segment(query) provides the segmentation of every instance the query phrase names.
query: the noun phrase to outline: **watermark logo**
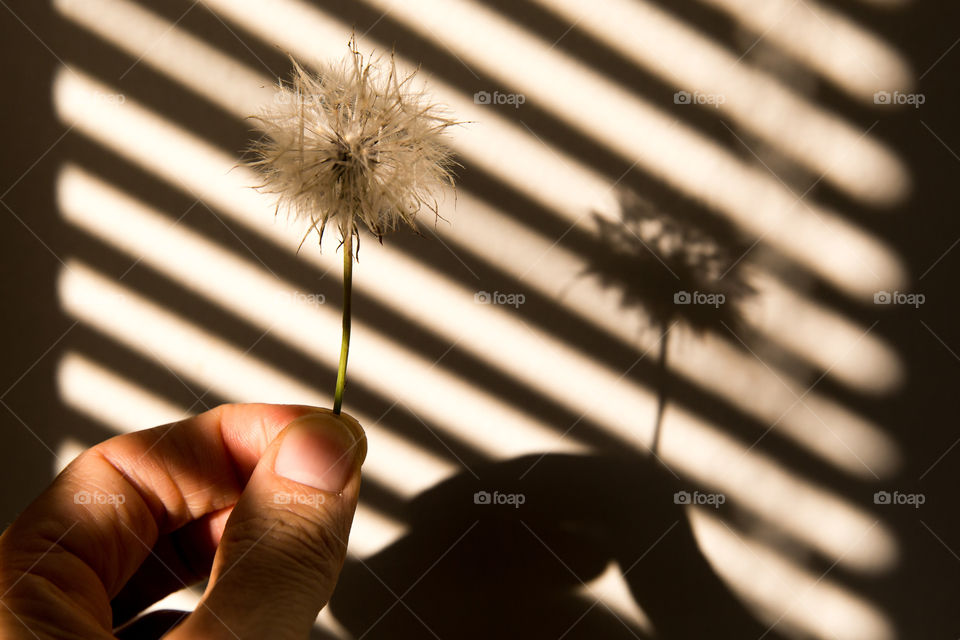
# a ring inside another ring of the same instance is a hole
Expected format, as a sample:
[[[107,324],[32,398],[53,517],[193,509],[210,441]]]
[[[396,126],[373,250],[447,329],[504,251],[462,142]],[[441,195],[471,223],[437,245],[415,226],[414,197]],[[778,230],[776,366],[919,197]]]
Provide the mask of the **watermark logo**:
[[[325,503],[326,496],[320,493],[275,492],[273,499],[275,504],[284,505],[305,505],[318,508]]]
[[[103,103],[111,105],[123,105],[126,101],[126,96],[120,93],[114,94],[109,93],[95,92],[93,96],[95,102]]]
[[[680,90],[675,93],[673,97],[674,103],[678,105],[703,105],[712,106],[718,108],[726,102],[726,97],[722,94],[703,93],[698,91],[692,93],[684,90]]]
[[[874,504],[881,505],[906,505],[918,508],[926,502],[925,494],[919,493],[904,493],[897,491],[890,492],[886,491],[879,491],[874,494],[873,498]]]
[[[518,508],[527,501],[524,493],[501,493],[497,491],[490,492],[486,491],[479,491],[473,494],[474,504],[481,505],[510,505]]]
[[[525,295],[521,293],[507,293],[496,291],[492,292],[482,291],[478,291],[474,296],[475,304],[498,305],[512,306],[517,308],[525,303]]]
[[[292,104],[313,106],[314,105],[322,105],[324,101],[324,97],[317,95],[313,95],[306,93],[300,93],[290,90],[283,89],[277,91],[274,95],[274,103],[279,104],[288,105]]]
[[[685,491],[679,491],[674,494],[673,498],[674,504],[683,505],[711,506],[716,509],[726,502],[726,498],[724,494],[720,493],[705,493],[698,491],[691,492]]]
[[[92,505],[99,505],[106,504],[117,505],[124,504],[127,497],[123,494],[105,493],[97,491],[92,492],[85,490],[80,490],[75,493],[73,498],[75,504]]]
[[[710,293],[679,291],[674,294],[674,304],[681,305],[689,305],[693,304],[714,306],[716,308],[725,303],[726,299],[725,295],[721,293]]]
[[[878,105],[910,105],[917,109],[926,102],[925,94],[919,93],[905,93],[898,91],[893,92],[881,90],[876,92],[873,97],[874,103]]]
[[[498,91],[490,92],[482,90],[475,93],[473,97],[475,104],[482,105],[511,105],[518,109],[518,107],[526,102],[526,98],[524,94],[516,93],[503,93]]]
[[[886,291],[879,291],[874,293],[874,304],[881,305],[905,305],[912,306],[916,308],[925,303],[925,295],[920,293],[907,293],[896,291],[892,292]]]
[[[325,295],[318,293],[295,291],[282,291],[277,293],[277,303],[287,306],[299,304],[305,304],[317,306],[325,304]]]

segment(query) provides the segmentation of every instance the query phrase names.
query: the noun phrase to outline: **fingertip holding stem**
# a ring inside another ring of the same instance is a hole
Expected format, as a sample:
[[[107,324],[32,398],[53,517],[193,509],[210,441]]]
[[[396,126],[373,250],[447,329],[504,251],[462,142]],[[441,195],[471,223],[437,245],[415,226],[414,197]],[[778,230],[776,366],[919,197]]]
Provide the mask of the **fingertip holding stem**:
[[[365,456],[365,439],[357,431],[360,425],[352,426],[347,418],[325,413],[305,415],[291,422],[284,435],[274,465],[274,472],[288,479],[313,488],[333,493],[342,491],[357,467],[362,463]]]

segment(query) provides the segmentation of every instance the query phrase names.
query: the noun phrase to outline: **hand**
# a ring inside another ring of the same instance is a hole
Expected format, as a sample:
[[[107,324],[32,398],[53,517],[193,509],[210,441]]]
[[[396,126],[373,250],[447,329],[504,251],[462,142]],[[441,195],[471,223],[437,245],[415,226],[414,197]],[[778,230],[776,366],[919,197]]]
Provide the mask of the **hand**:
[[[312,407],[272,405],[225,405],[195,417],[153,429],[117,436],[81,453],[0,537],[0,638],[114,638],[113,629],[165,595],[210,576],[201,604],[166,637],[177,640],[188,638],[306,638],[316,616],[330,598],[343,563],[360,486],[360,467],[366,454],[366,440],[357,420]]]

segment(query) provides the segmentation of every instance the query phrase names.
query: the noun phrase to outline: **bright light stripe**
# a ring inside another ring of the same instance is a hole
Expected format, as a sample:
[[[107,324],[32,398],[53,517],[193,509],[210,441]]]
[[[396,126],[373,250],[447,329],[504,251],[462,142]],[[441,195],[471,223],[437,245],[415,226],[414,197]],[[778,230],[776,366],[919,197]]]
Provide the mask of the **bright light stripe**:
[[[872,294],[880,281],[904,282],[904,272],[887,247],[841,217],[801,200],[762,166],[741,161],[722,144],[714,142],[571,57],[557,51],[493,11],[469,0],[368,0],[428,39],[440,42],[466,62],[504,83],[503,91],[522,91],[532,102],[661,179],[724,214],[748,232],[765,239],[828,280],[832,280],[852,295]],[[878,187],[876,192],[886,199],[891,196]]]
[[[873,93],[879,90],[911,90],[914,74],[907,61],[889,44],[861,27],[848,17],[814,0],[699,0],[704,3],[727,13],[759,36],[787,52],[847,93],[866,102],[873,103]]]
[[[784,469],[777,459],[748,448],[734,437],[705,425],[689,413],[670,404],[666,410],[661,445],[661,457],[675,469],[681,471],[699,485],[724,494],[740,507],[757,514],[844,566],[861,572],[874,573],[889,569],[897,562],[899,553],[897,541],[891,530],[883,525],[876,525],[871,514],[838,495],[829,487],[811,482]]]
[[[889,343],[865,326],[853,321],[834,310],[814,301],[764,273],[753,273],[752,280],[758,291],[747,306],[747,313],[754,327],[758,328],[769,339],[790,351],[795,356],[810,363],[839,382],[860,391],[877,394],[895,389],[903,383],[906,374],[901,359]]]
[[[544,44],[478,6],[444,0],[435,13],[417,11],[410,5],[392,7],[391,16],[407,19],[411,27],[422,32],[432,25],[425,37],[434,39],[439,31],[451,34],[442,44],[460,49],[461,57],[494,75],[517,74],[518,86],[533,97],[543,93],[544,105],[555,110],[575,127],[589,127],[584,131],[678,188],[697,196],[741,226],[746,233],[763,239],[852,296],[868,297],[880,287],[903,287],[906,277],[901,261],[882,241],[824,208],[800,202],[763,169],[745,165],[721,148],[671,120],[622,89],[607,83],[575,61],[555,51],[547,53]],[[495,114],[495,108],[473,104],[458,92],[434,79],[430,91],[463,119],[479,123],[454,132],[453,146],[473,164],[481,167],[540,203],[549,196],[554,210],[583,223],[593,209],[612,216],[609,182],[586,169],[579,161],[551,147],[542,146]],[[202,0],[215,11],[271,44],[277,43],[304,60],[316,63],[339,57],[352,29],[299,0]],[[552,79],[560,79],[572,89],[559,96],[548,86],[532,91]],[[413,66],[398,58],[398,67],[408,69]],[[368,41],[361,38],[360,49],[370,49]]]
[[[721,45],[651,3],[640,0],[607,0],[586,6],[579,0],[535,0],[539,4],[656,74],[669,85],[679,90],[722,97],[724,101],[718,103],[719,115],[732,118],[740,127],[780,150],[816,175],[857,197],[869,201],[884,201],[900,197],[907,190],[909,178],[906,168],[890,150],[837,116],[818,107],[782,83],[773,74],[762,71],[739,59]],[[689,109],[690,105],[677,105],[678,109]]]
[[[860,530],[859,526],[865,516],[846,503],[781,470],[773,463],[747,464],[742,444],[732,441],[726,442],[710,427],[679,410],[669,411],[665,424],[671,435],[669,448],[664,440],[663,457],[680,469],[699,478],[712,477],[704,483],[720,482],[730,496],[743,494],[744,503],[760,507],[763,515],[828,555],[838,549],[846,549],[845,539]],[[119,110],[107,110],[101,104],[89,105],[99,85],[79,75],[61,73],[56,80],[56,105],[61,116],[73,123],[74,127],[127,157],[190,191],[192,187],[205,192],[226,180],[240,180],[229,188],[214,188],[210,194],[223,211],[264,218],[262,197],[251,189],[244,189],[237,173],[224,168],[224,155],[128,101]],[[529,427],[515,422],[506,427],[497,422],[500,413],[511,410],[494,402],[490,406],[495,412],[466,416],[483,423],[483,429],[469,429],[454,420],[454,415],[463,418],[463,403],[449,398],[461,389],[468,394],[473,390],[455,379],[443,385],[447,393],[433,396],[448,406],[439,408],[430,403],[421,410],[435,411],[449,426],[480,448],[507,455],[520,451],[529,451],[531,429],[547,429],[535,423]],[[804,494],[809,503],[806,509],[785,508],[782,503],[758,500],[751,494],[758,477],[739,476],[747,482],[729,484],[729,469],[715,463],[721,459],[759,473],[781,476],[771,481],[772,485]],[[870,548],[860,557],[847,556],[843,561],[868,570],[892,561],[896,548],[887,533],[877,531]],[[688,450],[700,448],[701,438],[716,442],[721,455],[698,468],[689,469]],[[607,428],[626,441],[641,449],[647,441],[629,424],[606,424]],[[485,436],[497,428],[526,439],[525,443],[493,441]],[[373,366],[382,361],[384,354],[397,353],[398,347],[387,342],[370,350]],[[377,386],[385,380],[396,383],[391,377],[384,378],[375,367],[372,379]],[[544,448],[571,447],[570,437]],[[316,334],[316,324],[310,324],[299,336]],[[402,382],[410,385],[409,372],[401,369]],[[414,383],[411,393],[415,395],[426,388]],[[820,511],[818,507],[821,500],[833,500]],[[363,342],[369,346],[374,343],[372,334]],[[702,475],[705,468],[711,468],[711,474]]]
[[[759,616],[769,625],[779,620],[778,630],[790,629],[802,632],[798,637],[810,637],[825,640],[892,640],[896,637],[892,622],[877,608],[827,577],[814,574],[757,539],[736,533],[724,524],[720,518],[703,509],[696,508],[689,511],[698,542],[720,575],[739,596],[751,604]]]
[[[144,610],[144,614],[155,611],[173,610],[178,611],[195,611],[202,597],[202,589],[197,586],[185,588],[171,594]],[[314,624],[314,628],[325,632],[324,637],[350,640],[352,637],[333,615],[329,607],[325,607],[320,612]],[[352,548],[348,553],[348,557],[354,557]]]
[[[408,530],[406,525],[364,503],[361,498],[356,510],[349,537],[348,557],[366,558],[382,551],[399,540]]]
[[[264,92],[269,80],[149,12],[124,0],[58,0],[58,7],[68,16],[101,35],[128,52],[187,86],[195,88],[203,96],[240,117],[255,112],[266,98]],[[882,391],[898,383],[900,378],[899,362],[891,349],[878,343],[874,336],[861,338],[863,330],[833,313],[823,310],[768,278],[759,286],[764,312],[747,315],[767,336],[792,350],[797,357],[811,362],[843,383],[862,390]],[[469,242],[477,232],[489,236],[489,231],[505,225],[535,241],[539,238],[508,217],[495,213],[483,217],[481,224],[474,220],[481,217],[470,213],[464,220],[476,231],[453,238],[481,254],[492,246],[499,246],[507,233],[498,233],[500,241]],[[521,244],[516,253],[496,263],[512,266],[532,250]],[[98,17],[109,8],[111,22],[101,22]],[[855,340],[859,340],[858,349],[850,353],[848,347]],[[176,63],[185,53],[192,64]],[[848,355],[838,362],[837,357],[842,352]]]
[[[81,453],[90,446],[74,437],[69,436],[62,439],[56,446],[56,454],[53,463],[53,469],[55,476],[60,473]]]
[[[121,378],[111,371],[74,352],[67,352],[59,361],[56,374],[57,384],[61,397],[67,405],[107,426],[117,433],[126,433],[178,421],[190,415],[186,407],[177,406],[136,384]]]
[[[268,103],[276,95],[275,82],[251,70],[234,58],[190,35],[158,15],[126,0],[53,0],[54,9],[105,40],[118,46],[140,62],[155,66],[161,61],[166,73],[175,76],[180,83],[211,102],[221,105],[243,105]],[[208,68],[216,75],[206,75],[195,70]]]
[[[581,596],[591,601],[598,600],[625,624],[633,626],[643,632],[643,637],[655,637],[655,630],[652,623],[646,614],[634,599],[623,573],[624,568],[616,562],[610,562],[602,574],[579,589]]]
[[[148,607],[144,612],[171,610],[176,611],[194,611],[199,604],[202,594],[202,585],[197,585],[193,587],[187,587],[170,594],[161,600]]]

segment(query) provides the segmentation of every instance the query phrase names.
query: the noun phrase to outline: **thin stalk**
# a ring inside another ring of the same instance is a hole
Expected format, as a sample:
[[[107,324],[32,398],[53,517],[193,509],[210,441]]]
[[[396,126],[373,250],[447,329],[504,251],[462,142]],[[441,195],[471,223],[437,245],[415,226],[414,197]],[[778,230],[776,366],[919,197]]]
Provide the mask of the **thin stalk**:
[[[341,350],[335,392],[333,411],[335,415],[340,415],[346,380],[346,375],[351,329],[352,268],[353,264],[352,239],[352,233],[347,233],[343,243],[343,305]]]
[[[658,377],[658,398],[657,411],[654,431],[650,450],[653,455],[657,455],[662,428],[662,424],[667,400],[667,382],[669,373],[667,367],[668,343],[670,335],[668,330],[661,338],[659,348]]]

